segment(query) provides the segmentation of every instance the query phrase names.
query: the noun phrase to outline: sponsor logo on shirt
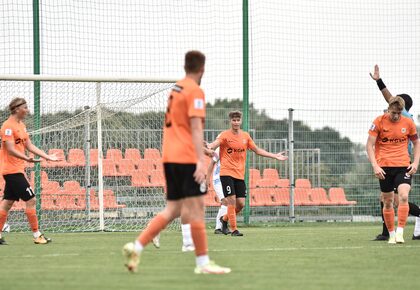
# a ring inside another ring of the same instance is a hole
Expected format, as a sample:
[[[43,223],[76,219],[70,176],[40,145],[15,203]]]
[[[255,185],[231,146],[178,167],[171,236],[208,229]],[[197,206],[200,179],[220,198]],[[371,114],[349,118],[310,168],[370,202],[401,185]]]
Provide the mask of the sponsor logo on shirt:
[[[194,99],[194,108],[197,109],[204,109],[204,101],[201,99]]]
[[[381,139],[382,143],[388,143],[386,142],[393,143],[399,143],[406,142],[407,139],[403,137],[404,138],[388,138],[386,137]]]
[[[8,136],[12,136],[12,129],[6,129],[5,131],[5,135]]]

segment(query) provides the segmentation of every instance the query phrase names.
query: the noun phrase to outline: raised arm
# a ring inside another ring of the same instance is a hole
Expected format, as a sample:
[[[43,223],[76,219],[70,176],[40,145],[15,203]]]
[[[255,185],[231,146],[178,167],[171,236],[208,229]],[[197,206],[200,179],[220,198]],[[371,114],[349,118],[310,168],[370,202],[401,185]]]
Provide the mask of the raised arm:
[[[392,96],[392,95],[386,87],[384,83],[380,77],[379,68],[378,64],[377,66],[376,64],[374,68],[374,74],[370,73],[371,78],[376,81],[377,84],[383,96],[387,103],[389,103],[389,101]]]
[[[375,148],[376,136],[369,135],[368,138],[366,145],[366,150],[368,157],[369,160],[372,166],[375,176],[379,179],[385,179],[385,173],[383,169],[378,165],[375,156]]]
[[[288,159],[288,158],[285,154],[285,152],[280,152],[276,154],[272,153],[269,152],[263,149],[256,146],[255,148],[251,149],[254,152],[258,155],[265,157],[276,159],[280,161],[283,161]]]
[[[208,143],[208,148],[214,150],[218,148],[219,146],[220,148],[220,141],[221,140],[217,139],[216,140],[209,144]]]

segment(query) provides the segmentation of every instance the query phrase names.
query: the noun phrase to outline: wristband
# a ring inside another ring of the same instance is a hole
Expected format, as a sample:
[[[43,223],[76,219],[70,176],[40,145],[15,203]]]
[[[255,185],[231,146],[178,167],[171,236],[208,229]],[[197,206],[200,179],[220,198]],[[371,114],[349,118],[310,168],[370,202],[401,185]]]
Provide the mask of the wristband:
[[[387,87],[385,85],[381,78],[376,81],[378,86],[379,90],[381,90],[381,91]]]

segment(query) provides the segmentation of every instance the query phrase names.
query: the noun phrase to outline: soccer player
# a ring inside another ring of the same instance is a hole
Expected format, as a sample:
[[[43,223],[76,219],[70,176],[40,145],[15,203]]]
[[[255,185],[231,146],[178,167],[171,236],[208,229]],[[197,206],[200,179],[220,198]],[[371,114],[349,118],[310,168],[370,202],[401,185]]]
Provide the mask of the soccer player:
[[[210,150],[220,147],[220,163],[221,161],[220,178],[224,195],[227,202],[227,214],[220,218],[222,225],[222,230],[224,234],[228,234],[228,221],[232,231],[231,236],[244,236],[238,231],[236,223],[236,214],[240,212],[245,205],[246,191],[246,186],[244,180],[246,157],[248,148],[261,156],[275,159],[282,161],[287,159],[283,152],[275,154],[269,152],[256,146],[254,142],[248,133],[241,130],[240,127],[242,123],[242,113],[238,111],[233,111],[229,113],[231,128],[221,133],[214,142],[209,145]]]
[[[144,231],[140,234],[135,242],[126,244],[122,250],[127,260],[126,265],[129,271],[136,272],[140,259],[140,255],[146,245],[175,218],[181,216],[185,222],[190,224],[191,232],[195,247],[196,261],[196,267],[194,271],[197,274],[228,274],[232,269],[219,266],[209,260],[204,217],[205,212],[203,195],[206,194],[204,155],[203,148],[203,128],[205,117],[205,100],[204,93],[200,87],[201,80],[204,73],[205,55],[198,51],[189,51],[185,56],[185,67],[186,77],[176,83],[169,96],[163,132],[163,159],[167,189],[167,203],[165,209],[152,219]]]
[[[408,201],[408,197],[411,186],[411,181],[412,175],[416,173],[418,167],[420,155],[420,145],[415,124],[411,119],[401,115],[405,105],[403,100],[400,96],[391,97],[389,101],[388,112],[376,118],[371,126],[366,146],[367,153],[375,175],[379,180],[382,195],[384,203],[383,214],[386,226],[389,232],[389,238],[388,243],[392,244],[399,243],[404,243],[403,232],[408,216],[409,208]],[[394,221],[395,217],[394,206],[394,189],[398,190],[398,228],[394,231]],[[410,157],[407,150],[409,139],[414,144],[414,160],[410,165]]]
[[[223,193],[223,190],[220,178],[220,160],[219,147],[215,151],[208,168],[207,177],[208,181],[207,182],[209,188],[212,181],[213,187],[215,191],[217,196],[221,203],[216,219],[216,224],[214,234],[224,234],[222,230],[222,223],[219,218],[223,217],[227,212],[227,201]]]
[[[8,213],[15,201],[23,200],[26,204],[26,208],[25,212],[33,233],[33,240],[35,244],[48,244],[52,239],[46,238],[39,230],[36,212],[36,200],[35,195],[28,182],[25,176],[25,162],[39,162],[40,160],[25,155],[25,149],[49,161],[60,161],[55,155],[49,155],[32,144],[23,121],[29,112],[26,100],[22,98],[15,98],[9,103],[10,116],[3,124],[1,128],[1,147],[0,151],[1,169],[1,173],[5,181],[5,186],[3,199],[0,203],[0,230],[4,227],[7,219]],[[6,243],[0,232],[0,245]]]
[[[370,75],[374,81],[375,80],[383,96],[387,103],[389,103],[389,101],[392,96],[388,89],[385,85],[383,81],[380,77],[379,66],[375,65],[373,75],[371,72]],[[412,239],[415,240],[420,240],[420,210],[419,206],[413,203],[409,202],[409,214],[416,217],[415,222],[415,227]],[[413,115],[409,113],[410,108],[411,108],[413,103],[412,99],[409,95],[405,94],[399,94],[398,96],[402,97],[405,103],[405,106],[402,112],[402,115],[409,118],[413,120]],[[389,239],[389,234],[382,215],[383,226],[382,233],[375,237],[374,241],[384,241]],[[408,151],[411,156],[412,153],[412,144],[413,143],[409,142],[408,147]],[[380,197],[381,211],[383,210],[383,196]],[[399,199],[395,195],[395,203],[397,204]],[[396,190],[395,192],[397,195],[398,193]]]

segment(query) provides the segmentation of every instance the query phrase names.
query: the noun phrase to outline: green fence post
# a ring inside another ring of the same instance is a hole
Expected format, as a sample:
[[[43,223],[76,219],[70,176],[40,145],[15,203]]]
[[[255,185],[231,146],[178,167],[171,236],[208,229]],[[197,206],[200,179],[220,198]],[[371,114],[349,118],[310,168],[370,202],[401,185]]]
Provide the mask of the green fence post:
[[[242,20],[243,24],[243,122],[242,126],[244,131],[249,131],[249,114],[248,116],[249,108],[249,52],[248,17],[248,0],[243,0],[242,10],[243,14]],[[249,190],[249,169],[248,152],[245,170],[245,179],[246,185],[248,189],[248,193],[246,199],[244,214],[244,220],[245,224],[249,224],[250,207],[249,197],[250,199]]]
[[[40,39],[39,22],[39,0],[33,0],[33,56],[34,74],[40,74]],[[35,193],[37,201],[36,207],[39,223],[41,220],[41,176],[40,172],[41,170],[40,163],[35,163],[34,169],[35,185]],[[40,129],[41,125],[40,108],[40,81],[34,81],[34,129],[36,130]],[[41,145],[40,135],[36,133],[33,137],[33,141],[36,147],[40,147]]]

